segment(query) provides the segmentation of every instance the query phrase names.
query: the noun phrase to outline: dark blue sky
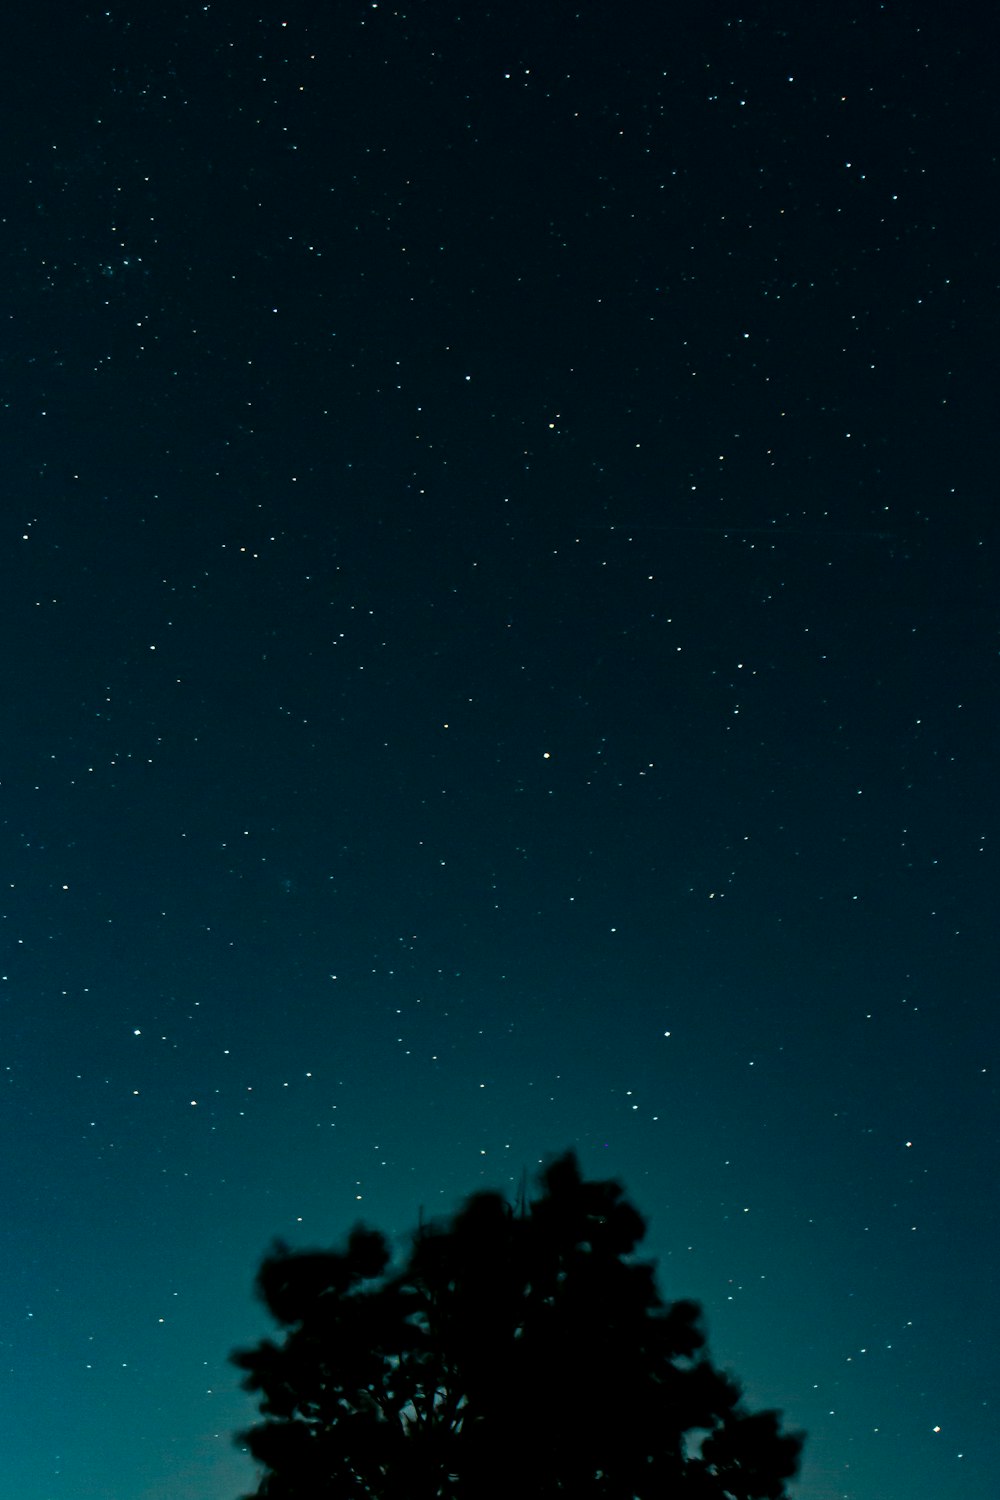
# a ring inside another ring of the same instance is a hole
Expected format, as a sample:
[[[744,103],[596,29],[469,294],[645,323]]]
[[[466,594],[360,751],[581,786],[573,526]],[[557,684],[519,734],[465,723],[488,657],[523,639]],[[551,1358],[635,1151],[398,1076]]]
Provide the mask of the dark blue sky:
[[[8,23],[3,141],[2,538],[3,1132],[2,1489],[25,1500],[233,1500],[254,1481],[231,1436],[253,1413],[226,1355],[266,1331],[251,1282],[270,1239],[330,1244],[359,1216],[398,1235],[484,1184],[516,1192],[523,1170],[572,1145],[589,1175],[618,1175],[649,1222],[664,1294],[702,1299],[715,1358],[810,1436],[796,1500],[994,1500],[996,1483],[998,522],[996,489],[997,27],[919,5],[687,4],[292,4],[266,16],[236,5],[27,12]]]

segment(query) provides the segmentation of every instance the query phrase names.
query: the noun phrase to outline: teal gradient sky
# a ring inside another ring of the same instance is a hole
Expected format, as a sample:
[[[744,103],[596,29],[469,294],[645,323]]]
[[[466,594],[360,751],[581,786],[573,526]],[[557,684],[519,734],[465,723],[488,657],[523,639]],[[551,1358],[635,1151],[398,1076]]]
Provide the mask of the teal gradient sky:
[[[4,195],[2,613],[3,1101],[2,1490],[25,1500],[235,1500],[254,1480],[231,1435],[252,1416],[226,1355],[267,1331],[251,1283],[268,1243],[331,1244],[360,1216],[397,1237],[484,1184],[516,1193],[523,1171],[572,1145],[589,1176],[617,1175],[645,1215],[664,1293],[703,1300],[713,1355],[810,1438],[795,1500],[994,1500],[996,1479],[998,531],[996,501],[996,23],[858,1],[814,17],[789,4],[723,5],[321,5],[296,0],[274,15],[228,4],[64,13],[41,5],[8,21]]]

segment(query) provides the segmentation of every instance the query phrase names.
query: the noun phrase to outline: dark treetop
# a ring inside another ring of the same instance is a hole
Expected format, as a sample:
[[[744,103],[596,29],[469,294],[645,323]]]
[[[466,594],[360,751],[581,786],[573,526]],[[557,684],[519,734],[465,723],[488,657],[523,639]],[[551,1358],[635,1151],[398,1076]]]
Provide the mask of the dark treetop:
[[[662,1302],[651,1265],[631,1258],[647,1227],[616,1181],[582,1181],[575,1155],[569,1152],[542,1173],[543,1195],[516,1213],[498,1192],[478,1192],[448,1224],[419,1227],[403,1269],[389,1272],[389,1246],[382,1233],[357,1225],[342,1252],[292,1252],[280,1245],[262,1264],[257,1288],[286,1337],[233,1355],[266,1420],[243,1436],[267,1472],[257,1493],[273,1500],[349,1495],[430,1500],[499,1495],[605,1497],[612,1499],[781,1500],[798,1468],[802,1437],[780,1433],[778,1412],[746,1412],[738,1385],[708,1360],[696,1302]]]

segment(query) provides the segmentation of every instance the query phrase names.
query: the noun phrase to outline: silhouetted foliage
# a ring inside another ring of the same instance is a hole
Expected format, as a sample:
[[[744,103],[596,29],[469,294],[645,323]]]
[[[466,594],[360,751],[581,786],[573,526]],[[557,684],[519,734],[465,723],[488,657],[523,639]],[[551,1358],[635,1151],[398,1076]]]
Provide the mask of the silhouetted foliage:
[[[583,1181],[572,1152],[551,1163],[541,1177],[542,1196],[518,1213],[495,1192],[477,1193],[449,1223],[420,1227],[404,1268],[390,1273],[388,1243],[380,1233],[358,1225],[341,1251],[300,1253],[279,1245],[263,1262],[256,1286],[285,1336],[232,1355],[265,1420],[239,1437],[266,1471],[256,1495],[273,1500],[500,1500],[536,1500],[559,1495],[602,1500],[784,1500],[785,1482],[796,1474],[803,1438],[780,1431],[779,1413],[745,1411],[738,1386],[709,1362],[697,1303],[660,1300],[652,1266],[632,1258],[647,1226],[615,1181]]]

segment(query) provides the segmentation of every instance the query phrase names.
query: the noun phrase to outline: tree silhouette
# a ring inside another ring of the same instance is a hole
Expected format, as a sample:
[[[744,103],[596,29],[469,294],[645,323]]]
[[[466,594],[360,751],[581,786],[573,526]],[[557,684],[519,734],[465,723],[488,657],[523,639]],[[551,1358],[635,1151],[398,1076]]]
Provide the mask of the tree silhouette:
[[[393,1274],[386,1237],[359,1224],[341,1251],[295,1252],[280,1244],[263,1260],[257,1289],[285,1336],[232,1355],[265,1420],[239,1437],[266,1471],[255,1494],[274,1500],[494,1500],[538,1500],[559,1495],[602,1500],[782,1500],[797,1469],[803,1437],[781,1432],[778,1412],[744,1410],[739,1386],[708,1360],[697,1303],[661,1301],[651,1265],[632,1256],[647,1226],[615,1181],[584,1181],[571,1152],[552,1162],[541,1176],[542,1195],[516,1211],[497,1193],[479,1192],[447,1223],[419,1227],[406,1264]]]

